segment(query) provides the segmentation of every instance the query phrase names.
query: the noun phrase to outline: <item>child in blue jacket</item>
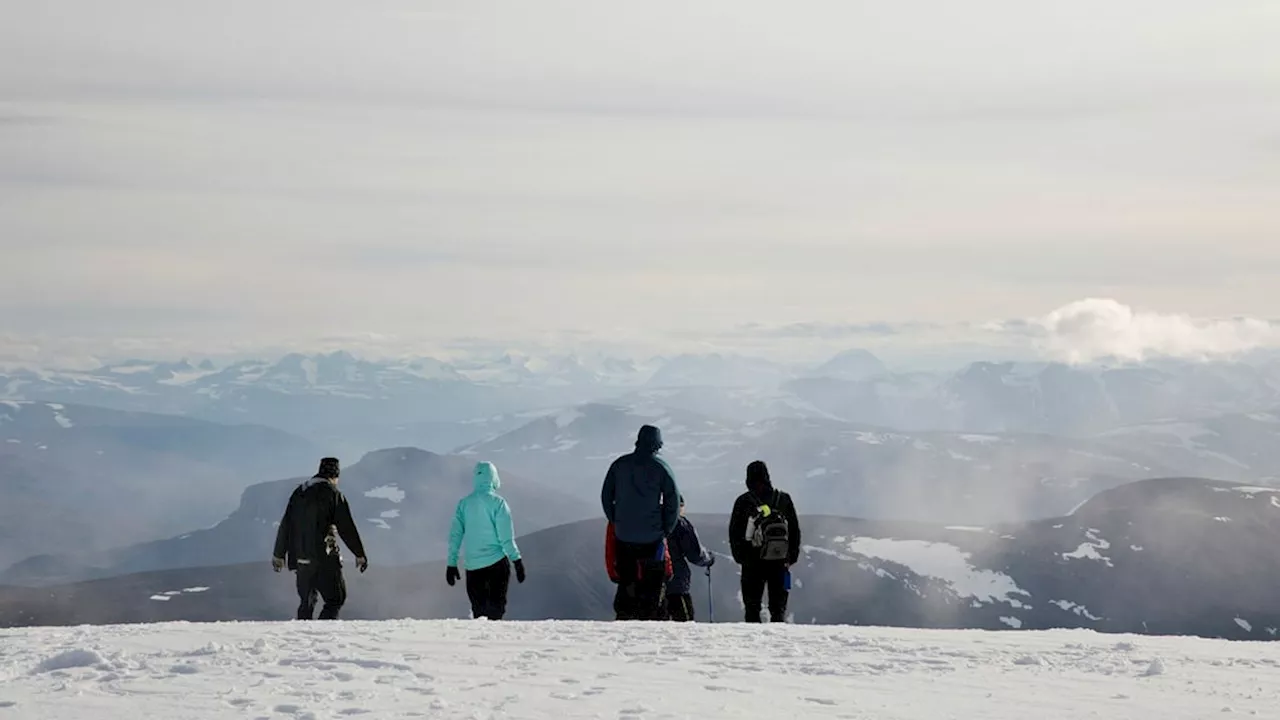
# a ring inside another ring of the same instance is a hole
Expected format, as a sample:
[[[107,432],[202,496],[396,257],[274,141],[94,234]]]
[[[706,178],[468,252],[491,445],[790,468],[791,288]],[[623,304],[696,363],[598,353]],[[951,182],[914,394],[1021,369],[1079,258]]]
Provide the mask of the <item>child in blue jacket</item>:
[[[668,538],[670,552],[673,562],[673,573],[666,586],[666,610],[668,619],[679,622],[690,622],[694,620],[694,610],[691,594],[691,564],[710,569],[715,561],[715,556],[703,546],[692,523],[684,516],[685,504],[682,494],[679,499],[680,516],[675,529]]]
[[[500,487],[500,479],[496,467],[490,462],[481,462],[474,467],[474,492],[459,501],[451,527],[448,554],[447,583],[452,587],[460,577],[458,563],[460,547],[465,544],[466,589],[474,618],[485,617],[491,620],[501,620],[505,614],[508,588],[513,564],[519,584],[525,581],[525,569],[514,536],[513,522],[508,504],[497,492]]]

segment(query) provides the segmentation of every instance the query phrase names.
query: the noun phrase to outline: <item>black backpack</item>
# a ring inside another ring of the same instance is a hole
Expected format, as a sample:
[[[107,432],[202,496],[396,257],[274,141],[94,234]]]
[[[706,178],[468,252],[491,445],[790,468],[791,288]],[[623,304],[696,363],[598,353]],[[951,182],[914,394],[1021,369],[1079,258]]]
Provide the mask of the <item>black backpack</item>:
[[[757,510],[751,544],[758,549],[760,559],[766,561],[785,561],[790,553],[789,530],[788,522],[778,506],[780,502],[780,493],[775,490],[772,503],[768,505],[769,513]]]

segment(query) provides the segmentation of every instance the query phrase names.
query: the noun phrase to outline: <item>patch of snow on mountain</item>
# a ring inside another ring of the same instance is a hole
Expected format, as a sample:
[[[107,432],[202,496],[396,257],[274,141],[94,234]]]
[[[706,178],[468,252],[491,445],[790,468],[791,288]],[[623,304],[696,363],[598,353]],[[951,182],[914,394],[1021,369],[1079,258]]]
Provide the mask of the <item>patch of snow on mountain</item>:
[[[912,445],[915,450],[922,451],[928,451],[933,449],[933,446],[926,442],[922,440],[918,439],[913,439]]]
[[[316,361],[312,358],[305,358],[299,362],[300,368],[304,374],[304,378],[307,385],[313,387],[317,384],[318,374],[318,367]]]
[[[949,584],[957,595],[989,602],[1003,602],[1022,608],[1022,601],[1012,596],[1019,595],[1030,597],[1029,593],[1021,589],[1011,577],[999,572],[974,567],[970,562],[970,554],[951,544],[925,541],[855,537],[846,541],[844,546],[852,553],[883,559],[906,567],[918,575],[932,577]]]
[[[60,412],[65,410],[65,406],[61,404],[55,403],[48,403],[47,407],[56,412]]]
[[[58,404],[51,403],[47,406],[54,411],[54,420],[61,428],[68,429],[74,427],[74,423],[63,414],[65,406]]]
[[[1251,623],[1241,618],[1235,618],[1234,621],[1238,626],[1247,632],[1252,632],[1253,630]]]
[[[1050,604],[1056,605],[1064,611],[1069,612],[1073,612],[1078,615],[1094,621],[1098,621],[1103,619],[1093,615],[1085,606],[1064,600],[1051,600]]]
[[[1252,496],[1261,493],[1280,493],[1280,488],[1253,486],[1238,486],[1229,488],[1216,487],[1212,489],[1217,492],[1236,492]]]
[[[364,493],[364,497],[384,499],[397,504],[403,501],[406,496],[405,492],[401,490],[394,484],[390,484],[377,487],[367,491]]]
[[[1278,417],[1274,414],[1270,413],[1250,413],[1247,417],[1258,422],[1271,423],[1280,423],[1280,417]]]
[[[1226,523],[1232,522],[1231,518],[1227,517],[1223,517],[1215,517],[1214,520],[1219,522]]]
[[[392,528],[384,519],[380,518],[369,518],[368,521],[372,523],[380,529],[389,530]]]
[[[380,513],[380,517],[388,519],[394,519],[400,517],[400,510],[396,509],[391,509]]]
[[[811,479],[824,476],[828,474],[827,468],[824,467],[820,468],[816,468],[806,473],[806,477]]]
[[[155,372],[157,366],[153,364],[145,364],[141,365],[127,365],[110,368],[109,372],[113,374],[124,375],[130,375]]]
[[[943,529],[947,530],[982,533],[988,533],[987,529],[982,527],[970,526],[955,525],[953,526],[947,526]]]
[[[153,595],[148,599],[155,601],[159,601],[166,602],[171,600],[172,596],[160,594]]]
[[[0,405],[4,405],[16,411],[21,411],[23,407],[26,403],[21,401],[5,400],[0,400]]]
[[[957,436],[960,440],[970,443],[979,444],[994,444],[1000,442],[1000,438],[995,436],[979,434],[962,434]]]
[[[183,386],[188,385],[206,377],[217,374],[219,370],[199,369],[198,368],[189,371],[173,372],[171,377],[159,380],[158,384],[169,386]]]
[[[1086,533],[1087,542],[1082,543],[1075,551],[1061,554],[1063,558],[1068,560],[1077,559],[1088,559],[1102,562],[1109,567],[1114,566],[1110,558],[1102,555],[1099,551],[1109,549],[1110,545],[1109,541],[1096,537],[1099,531],[1090,528]]]
[[[952,459],[965,462],[973,462],[975,459],[972,457],[964,455],[954,450],[949,449],[948,452],[949,455]]]
[[[1017,629],[1022,628],[1023,623],[1019,618],[1014,617],[1000,616],[1000,621],[1012,628]]]
[[[567,439],[558,439],[558,444],[554,447],[550,448],[547,452],[556,453],[565,452],[571,450],[580,444],[582,440],[569,438]]]

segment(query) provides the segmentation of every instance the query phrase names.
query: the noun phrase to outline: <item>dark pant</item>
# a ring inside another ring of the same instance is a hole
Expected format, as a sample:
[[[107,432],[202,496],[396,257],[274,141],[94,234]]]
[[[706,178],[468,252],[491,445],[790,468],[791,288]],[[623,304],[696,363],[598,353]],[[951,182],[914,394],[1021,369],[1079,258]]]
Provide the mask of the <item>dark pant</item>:
[[[687,594],[668,594],[666,597],[666,603],[669,620],[679,622],[690,622],[694,621],[695,617],[693,601],[691,595]]]
[[[512,566],[506,557],[498,562],[480,570],[466,570],[466,589],[471,605],[473,618],[485,617],[491,620],[501,620],[505,613]]]
[[[758,561],[742,565],[741,582],[741,590],[745,611],[745,622],[750,623],[762,623],[761,612],[763,595],[767,587],[770,622],[785,622],[788,594],[785,586],[786,568],[784,563],[779,561]]]
[[[615,555],[616,570],[619,580],[614,602],[616,620],[662,620],[666,615],[664,602],[666,578],[665,567],[665,558],[662,553],[662,541],[643,544],[626,543],[617,541]]]
[[[345,602],[347,593],[341,566],[331,562],[298,563],[296,573],[297,591],[301,601],[297,613],[297,618],[301,620],[313,620],[317,597],[324,599],[324,605],[319,615],[319,619],[337,619],[339,611]]]

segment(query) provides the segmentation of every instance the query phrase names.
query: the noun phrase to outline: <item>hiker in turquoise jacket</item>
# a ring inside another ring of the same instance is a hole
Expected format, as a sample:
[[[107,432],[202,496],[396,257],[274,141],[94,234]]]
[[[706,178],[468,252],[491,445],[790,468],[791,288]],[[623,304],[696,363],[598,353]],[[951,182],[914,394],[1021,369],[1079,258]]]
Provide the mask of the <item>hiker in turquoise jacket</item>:
[[[474,491],[458,502],[451,528],[448,554],[447,583],[452,587],[460,577],[458,563],[460,547],[465,544],[466,589],[474,618],[485,617],[491,620],[500,620],[504,616],[512,564],[519,584],[525,582],[525,569],[515,540],[513,523],[508,502],[496,492],[501,484],[497,469],[491,462],[479,462],[474,469]]]

